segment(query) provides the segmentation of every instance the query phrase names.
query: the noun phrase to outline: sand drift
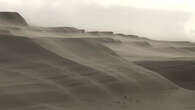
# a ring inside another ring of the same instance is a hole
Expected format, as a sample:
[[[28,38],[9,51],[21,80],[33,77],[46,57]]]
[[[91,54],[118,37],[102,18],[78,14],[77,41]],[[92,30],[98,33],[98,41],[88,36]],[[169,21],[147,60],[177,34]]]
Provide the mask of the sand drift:
[[[5,110],[195,110],[195,94],[193,85],[182,86],[182,83],[186,85],[185,80],[180,80],[179,84],[172,78],[187,72],[192,72],[186,76],[192,78],[195,71],[191,63],[183,63],[188,66],[187,71],[179,71],[180,66],[174,65],[172,70],[170,65],[169,72],[175,74],[170,78],[168,74],[164,69],[165,65],[170,64],[168,61],[180,61],[180,63],[193,60],[195,56],[195,44],[188,42],[175,42],[155,41],[133,35],[116,34],[111,32],[85,32],[84,30],[70,27],[57,27],[51,28],[35,27],[27,25],[23,18],[17,14],[12,17],[13,13],[6,14],[6,19],[9,23],[5,23],[0,26],[0,109]],[[149,67],[157,64],[151,61],[163,61],[168,63],[158,63],[157,69]],[[0,14],[0,18],[5,18],[5,14]],[[12,19],[13,19],[17,22],[12,24]],[[143,64],[151,65],[148,67]],[[191,78],[192,83],[195,79]]]

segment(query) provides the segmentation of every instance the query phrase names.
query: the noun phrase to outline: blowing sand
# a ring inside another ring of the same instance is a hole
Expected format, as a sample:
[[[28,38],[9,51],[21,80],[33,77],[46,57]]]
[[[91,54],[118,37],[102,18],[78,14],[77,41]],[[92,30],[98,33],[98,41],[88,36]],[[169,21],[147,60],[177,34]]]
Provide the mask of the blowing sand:
[[[129,37],[112,34],[103,34],[93,35],[86,33],[72,33],[68,32],[68,34],[59,32],[48,32],[48,28],[35,27],[27,26],[29,27],[14,26],[19,28],[19,30],[13,30],[13,26],[1,26],[11,32],[7,34],[0,34],[0,109],[5,110],[194,110],[195,106],[195,95],[194,91],[186,89],[169,77],[163,77],[165,76],[161,73],[168,74],[162,67],[164,67],[161,62],[157,68],[148,69],[133,63],[136,61],[151,61],[155,60],[163,61],[173,61],[177,59],[186,60],[194,59],[193,58],[195,54],[193,50],[184,49],[190,47],[195,47],[193,43],[162,42],[136,37]],[[183,69],[178,73],[174,71],[175,78],[180,74],[184,73]],[[186,66],[189,65],[187,70],[191,69],[193,71],[191,63],[184,63]],[[173,62],[174,68],[180,68],[180,65],[176,66]],[[154,63],[149,63],[149,65],[158,65]],[[190,77],[191,73],[187,75]]]

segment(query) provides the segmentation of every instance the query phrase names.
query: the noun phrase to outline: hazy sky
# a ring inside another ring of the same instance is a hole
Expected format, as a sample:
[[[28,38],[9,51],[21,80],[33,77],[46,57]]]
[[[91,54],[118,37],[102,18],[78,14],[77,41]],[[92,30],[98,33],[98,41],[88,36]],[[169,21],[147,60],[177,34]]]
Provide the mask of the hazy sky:
[[[154,39],[171,40],[189,40],[193,39],[193,33],[195,33],[195,15],[194,17],[195,9],[195,0],[0,0],[0,11],[16,11],[22,14],[27,20],[31,24],[39,25],[44,26],[73,26],[90,30],[102,30],[120,32],[128,34],[137,34],[141,36],[149,37]]]

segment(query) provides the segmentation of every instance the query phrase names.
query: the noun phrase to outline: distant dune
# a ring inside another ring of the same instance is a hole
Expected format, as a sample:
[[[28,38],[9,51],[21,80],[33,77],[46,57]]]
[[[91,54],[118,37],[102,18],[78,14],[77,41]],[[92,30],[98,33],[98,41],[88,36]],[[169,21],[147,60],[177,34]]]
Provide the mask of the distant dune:
[[[195,48],[194,43],[186,42],[179,42],[157,41],[152,40],[133,35],[116,34],[113,32],[85,32],[85,30],[72,27],[38,27],[27,25],[26,21],[17,13],[2,12],[0,17],[5,19],[0,19],[1,22],[7,21],[9,25],[0,24],[0,109],[5,110],[93,110],[194,110],[195,106],[195,92],[193,91],[194,85],[194,77],[193,73],[194,71],[192,62],[195,56],[195,52],[187,48]],[[153,61],[165,61],[162,63],[156,63]],[[186,75],[185,72],[191,72]],[[181,62],[175,62],[179,60]]]
[[[52,32],[63,33],[85,33],[85,30],[81,29],[79,29],[72,27],[52,27],[48,28],[48,31]]]

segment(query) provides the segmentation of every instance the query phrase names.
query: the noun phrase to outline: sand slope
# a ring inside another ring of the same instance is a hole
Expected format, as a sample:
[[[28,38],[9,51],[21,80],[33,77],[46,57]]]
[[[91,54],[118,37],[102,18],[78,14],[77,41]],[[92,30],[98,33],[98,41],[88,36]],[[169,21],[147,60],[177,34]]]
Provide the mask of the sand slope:
[[[194,75],[195,69],[195,62],[193,61],[145,61],[141,62],[142,61],[138,62],[134,62],[137,64],[145,67],[149,69],[157,72],[164,76],[170,80],[173,81],[180,86],[187,89],[194,90],[195,90],[195,73]]]
[[[188,100],[193,100],[186,97],[194,94],[179,88],[178,86],[168,80],[157,74],[137,66],[132,63],[127,62],[112,51],[94,39],[70,38],[60,39],[62,38],[28,38],[17,36],[8,36],[4,35],[0,37],[0,52],[1,56],[0,61],[1,68],[0,70],[1,80],[0,87],[1,91],[0,96],[0,108],[6,110],[29,110],[33,110],[52,109],[56,110],[65,108],[80,110],[80,107],[84,109],[96,109],[100,106],[104,109],[156,109],[161,106],[165,109],[162,104],[162,101],[166,105],[166,109],[175,110],[180,108],[181,101]],[[182,107],[191,107],[191,105],[184,104]],[[170,98],[175,97],[181,99],[176,101],[176,98]],[[166,102],[171,100],[170,104]]]
[[[195,106],[195,92],[183,88],[171,79],[163,76],[153,69],[149,70],[141,66],[136,65],[133,61],[145,61],[154,58],[161,60],[174,60],[177,58],[184,60],[192,58],[194,54],[194,51],[183,48],[193,47],[193,44],[187,43],[162,42],[149,40],[144,38],[113,35],[113,33],[104,32],[103,34],[93,35],[86,33],[70,33],[58,34],[58,30],[55,33],[46,31],[46,28],[36,27],[30,27],[11,26],[7,27],[0,27],[13,33],[0,33],[0,109],[5,110],[90,110],[194,110]],[[177,56],[176,57],[177,53],[182,53]]]

